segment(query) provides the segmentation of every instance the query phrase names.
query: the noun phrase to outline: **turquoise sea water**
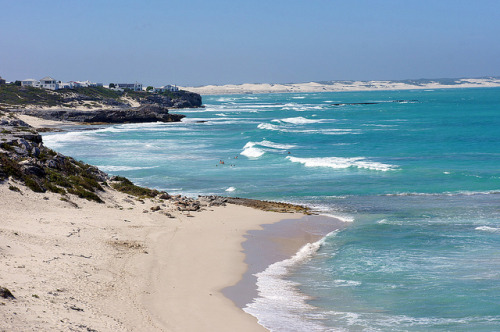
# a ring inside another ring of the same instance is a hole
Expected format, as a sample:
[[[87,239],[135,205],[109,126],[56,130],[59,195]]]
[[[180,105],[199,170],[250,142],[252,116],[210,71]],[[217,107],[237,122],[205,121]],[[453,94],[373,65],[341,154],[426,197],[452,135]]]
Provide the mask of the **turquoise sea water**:
[[[47,146],[100,167],[107,173],[125,175],[139,184],[188,195],[215,194],[276,200],[307,204],[326,214],[337,216],[349,223],[346,228],[305,249],[294,258],[270,267],[259,276],[259,290],[262,297],[244,309],[259,318],[262,324],[276,331],[499,331],[500,324],[500,89],[496,88],[469,89],[209,96],[202,98],[206,108],[178,111],[188,117],[181,123],[126,124],[65,133],[45,134],[44,139]]]

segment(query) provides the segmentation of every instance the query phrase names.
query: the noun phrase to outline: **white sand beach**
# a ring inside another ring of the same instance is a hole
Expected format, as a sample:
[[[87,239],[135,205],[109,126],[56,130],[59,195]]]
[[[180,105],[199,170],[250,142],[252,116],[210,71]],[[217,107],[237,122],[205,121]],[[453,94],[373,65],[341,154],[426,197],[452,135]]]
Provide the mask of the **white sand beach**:
[[[51,193],[35,193],[15,181],[11,180],[0,185],[0,260],[3,267],[0,277],[0,286],[8,288],[17,299],[2,299],[0,314],[3,331],[53,330],[143,331],[255,331],[264,330],[253,317],[243,312],[221,293],[221,288],[236,284],[246,270],[241,245],[248,230],[259,229],[261,224],[273,223],[285,218],[298,218],[303,215],[266,212],[242,206],[206,207],[205,211],[189,213],[176,211],[166,200],[162,211],[169,211],[175,218],[170,218],[160,211],[152,212],[149,208],[160,203],[150,199],[142,201],[108,188],[103,195],[105,205],[72,197],[71,202],[62,201],[60,195]],[[20,192],[10,190],[9,185],[19,188]]]

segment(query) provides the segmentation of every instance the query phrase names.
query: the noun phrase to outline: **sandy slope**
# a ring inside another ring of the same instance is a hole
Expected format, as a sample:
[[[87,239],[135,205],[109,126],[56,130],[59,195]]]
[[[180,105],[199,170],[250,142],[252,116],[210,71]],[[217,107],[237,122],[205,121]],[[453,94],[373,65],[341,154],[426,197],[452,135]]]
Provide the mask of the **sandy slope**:
[[[71,200],[79,206],[60,200],[61,196],[52,193],[38,194],[11,180],[0,185],[0,260],[1,264],[0,285],[9,289],[17,299],[0,299],[0,330],[11,331],[67,330],[88,331],[258,331],[263,329],[254,318],[244,313],[220,293],[220,289],[237,282],[246,268],[240,251],[244,233],[250,229],[258,229],[260,224],[276,222],[285,218],[300,218],[300,214],[277,214],[234,205],[223,207],[206,207],[204,212],[192,212],[192,216],[175,210],[168,201],[162,202],[149,200],[142,202],[134,198],[110,189],[104,194],[105,205],[74,198]],[[161,205],[162,211],[151,212],[149,207]],[[9,190],[10,185],[20,188],[21,192]],[[165,216],[164,211],[170,211],[175,218]]]

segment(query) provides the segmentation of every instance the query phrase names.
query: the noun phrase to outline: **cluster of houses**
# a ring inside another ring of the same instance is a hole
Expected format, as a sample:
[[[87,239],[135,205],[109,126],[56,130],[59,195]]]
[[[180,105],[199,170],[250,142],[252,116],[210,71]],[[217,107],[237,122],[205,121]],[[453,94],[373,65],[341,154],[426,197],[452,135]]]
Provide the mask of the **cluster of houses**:
[[[103,86],[103,83],[95,83],[88,81],[78,81],[62,82],[55,79],[47,76],[39,80],[31,79],[26,79],[21,81],[21,86],[27,86],[52,90],[66,89],[67,88],[71,89],[81,87],[92,87]]]
[[[159,87],[151,87],[143,88],[142,84],[137,82],[135,83],[111,83],[107,86],[105,86],[101,83],[97,83],[88,81],[75,81],[63,82],[48,76],[39,80],[33,79],[27,79],[20,81],[22,86],[27,86],[52,90],[67,89],[72,89],[82,87],[105,87],[113,90],[122,91],[126,90],[156,92],[163,92],[168,91],[175,92],[180,90],[176,85],[167,85]],[[6,84],[5,80],[0,77],[0,84]]]

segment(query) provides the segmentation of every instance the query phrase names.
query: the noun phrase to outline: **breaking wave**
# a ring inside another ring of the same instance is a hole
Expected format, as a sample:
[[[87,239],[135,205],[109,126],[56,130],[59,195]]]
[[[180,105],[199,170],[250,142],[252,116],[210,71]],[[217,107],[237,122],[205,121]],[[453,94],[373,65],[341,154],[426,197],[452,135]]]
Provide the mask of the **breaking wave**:
[[[375,170],[380,171],[386,171],[393,170],[397,168],[397,166],[371,161],[363,157],[346,158],[334,157],[312,158],[302,158],[287,156],[286,158],[293,162],[304,164],[307,167],[326,167],[336,169],[356,168],[365,169]]]
[[[248,142],[244,147],[242,152],[240,154],[250,158],[258,158],[262,156],[265,152],[263,150],[256,147],[255,148],[256,143],[252,142]]]
[[[311,319],[307,319],[309,315],[314,315],[315,307],[307,303],[310,298],[298,291],[298,283],[283,278],[288,275],[291,268],[295,266],[306,262],[317,253],[328,237],[336,234],[336,231],[330,233],[319,241],[307,244],[303,247],[291,258],[270,265],[265,271],[255,274],[257,278],[257,285],[259,297],[255,299],[242,310],[256,317],[261,325],[273,331],[324,331],[325,327]]]
[[[302,117],[291,117],[293,118],[288,118],[272,120],[274,122],[283,122],[293,124],[306,124],[319,123],[323,121],[321,120],[315,120],[309,119]]]

